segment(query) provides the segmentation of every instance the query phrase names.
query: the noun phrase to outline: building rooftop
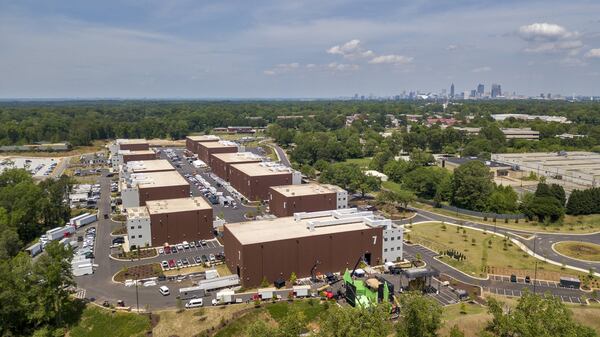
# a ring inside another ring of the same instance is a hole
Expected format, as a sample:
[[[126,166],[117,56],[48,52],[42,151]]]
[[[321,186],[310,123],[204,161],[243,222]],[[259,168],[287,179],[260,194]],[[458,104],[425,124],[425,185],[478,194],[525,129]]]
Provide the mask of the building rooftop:
[[[290,185],[274,186],[270,187],[270,188],[287,197],[298,196],[316,195],[332,193],[336,193],[339,191],[343,191],[343,189],[339,187],[334,185],[324,184],[298,184],[294,185]]]
[[[197,136],[187,136],[187,138],[193,141],[198,142],[211,142],[220,140],[220,137],[213,135],[199,135]]]
[[[213,141],[210,141],[206,142],[201,142],[200,144],[205,147],[208,148],[220,148],[233,147],[237,147],[237,144],[233,142],[227,141],[219,141],[217,142]]]
[[[441,158],[446,161],[457,165],[461,165],[474,160],[483,162],[487,167],[494,167],[492,168],[501,167],[510,167],[510,165],[505,164],[494,161],[487,160],[487,161],[480,159],[476,157],[443,157],[445,158]]]
[[[175,186],[188,185],[188,182],[176,171],[164,171],[161,172],[135,173],[131,174],[130,178],[123,180],[123,184],[127,186],[136,186],[140,188],[151,188],[158,187]]]
[[[118,144],[146,144],[149,142],[145,139],[117,139],[116,142]]]
[[[133,173],[141,173],[151,171],[162,171],[175,170],[168,160],[158,159],[157,160],[135,161],[131,161],[126,164],[126,170]]]
[[[216,158],[217,158],[226,163],[246,162],[251,161],[261,162],[264,158],[260,156],[251,152],[238,152],[236,153],[227,153],[211,154]]]
[[[289,174],[293,172],[293,169],[283,165],[277,163],[267,162],[260,163],[256,163],[234,164],[230,166],[237,169],[245,174],[249,176],[261,176],[274,175]]]
[[[171,199],[148,201],[146,203],[149,214],[156,214],[169,213],[189,211],[204,210],[212,209],[211,205],[201,197],[191,197],[189,198],[183,198]]]
[[[147,218],[150,216],[146,207],[131,207],[127,209],[127,218],[130,219],[136,219]]]
[[[387,225],[391,226],[391,221],[386,219],[381,220],[375,219],[372,212],[359,212],[355,209],[347,209],[343,210],[305,213],[297,213],[292,217],[285,217],[273,219],[254,221],[226,224],[224,225],[241,244],[244,245],[314,236],[331,234],[355,231],[366,230]]]
[[[141,155],[150,154],[154,154],[156,153],[152,150],[142,150],[138,151],[126,150],[121,150],[120,149],[119,154],[124,155]]]

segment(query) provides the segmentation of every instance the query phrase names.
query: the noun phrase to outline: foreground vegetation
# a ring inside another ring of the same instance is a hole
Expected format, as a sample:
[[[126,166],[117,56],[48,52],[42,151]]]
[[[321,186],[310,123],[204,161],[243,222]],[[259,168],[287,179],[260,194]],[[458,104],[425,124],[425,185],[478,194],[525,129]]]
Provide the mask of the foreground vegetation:
[[[69,336],[74,337],[138,337],[145,336],[147,332],[151,330],[151,326],[149,316],[123,312],[116,312],[97,307],[93,305],[89,305],[83,312],[79,321],[74,327],[69,330]]]

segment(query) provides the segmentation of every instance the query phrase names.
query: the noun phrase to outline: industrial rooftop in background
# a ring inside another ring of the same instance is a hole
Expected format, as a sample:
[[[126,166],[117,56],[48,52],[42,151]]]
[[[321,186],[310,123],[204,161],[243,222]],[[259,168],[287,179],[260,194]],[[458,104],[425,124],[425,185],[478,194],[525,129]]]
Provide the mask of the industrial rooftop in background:
[[[263,157],[260,156],[251,152],[238,152],[234,153],[223,153],[211,154],[216,158],[217,158],[226,163],[246,162],[250,160],[262,161]]]
[[[337,186],[326,184],[316,184],[313,183],[309,184],[284,185],[280,186],[273,186],[270,188],[287,197],[312,195],[323,194],[335,193],[340,192],[345,190]]]
[[[249,176],[264,176],[280,174],[285,174],[292,173],[293,169],[283,165],[276,163],[263,162],[261,163],[234,164],[230,166],[240,171]]]
[[[211,205],[201,197],[193,197],[188,198],[184,198],[170,199],[149,201],[145,202],[148,209],[149,214],[171,213],[189,211],[212,209]]]
[[[389,219],[377,219],[372,212],[359,212],[354,208],[350,209],[315,212],[309,212],[295,213],[293,217],[285,217],[273,219],[235,223],[231,223],[225,225],[234,236],[243,245],[313,236],[371,229],[375,227],[393,226]]]
[[[168,186],[172,186],[189,185],[187,181],[176,171],[166,171],[162,172],[138,173],[132,174],[130,178],[123,181],[123,184],[135,186],[137,185],[140,189],[145,188],[164,187]]]
[[[135,173],[140,173],[156,171],[164,171],[175,170],[168,160],[160,159],[155,160],[137,161],[131,161],[126,164],[125,169],[128,171]]]
[[[198,136],[186,136],[191,140],[197,142],[204,142],[219,141],[220,139],[220,137],[213,135],[200,135]]]

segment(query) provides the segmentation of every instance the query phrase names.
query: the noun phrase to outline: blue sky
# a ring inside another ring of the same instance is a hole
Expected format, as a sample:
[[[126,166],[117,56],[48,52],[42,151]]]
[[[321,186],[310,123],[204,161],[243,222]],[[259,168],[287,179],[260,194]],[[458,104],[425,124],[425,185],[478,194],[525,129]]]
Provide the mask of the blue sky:
[[[358,94],[393,95],[405,90],[439,91],[455,83],[457,91],[467,91],[484,82],[488,91],[492,82],[501,83],[505,91],[524,93],[600,94],[600,2],[591,0],[545,1],[396,0],[392,1],[315,0],[213,1],[194,0],[14,1],[0,1],[0,97],[124,97],[147,98],[176,97],[191,98],[230,97],[334,97]]]

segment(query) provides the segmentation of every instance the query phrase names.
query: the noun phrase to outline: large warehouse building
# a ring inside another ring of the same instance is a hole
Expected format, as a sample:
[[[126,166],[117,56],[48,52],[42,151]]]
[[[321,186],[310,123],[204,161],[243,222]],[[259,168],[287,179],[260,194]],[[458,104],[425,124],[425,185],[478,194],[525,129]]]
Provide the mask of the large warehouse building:
[[[115,156],[112,156],[112,162],[113,168],[118,169],[120,166],[132,161],[138,161],[153,160],[157,159],[156,153],[151,150],[142,150],[138,151],[126,150],[119,150]]]
[[[262,157],[250,152],[237,152],[235,153],[224,153],[212,154],[211,157],[210,165],[212,172],[225,181],[229,181],[230,172],[230,168],[232,164],[254,163],[262,162]]]
[[[532,172],[539,176],[543,176],[568,183],[578,185],[572,188],[586,188],[599,186],[600,180],[600,154],[592,152],[575,151],[571,152],[560,151],[562,152],[522,153],[492,154],[491,160],[509,165],[515,170],[520,170],[526,173]],[[565,190],[569,187],[565,185]]]
[[[229,224],[224,225],[224,241],[226,262],[231,271],[239,275],[243,286],[250,287],[259,285],[264,277],[270,282],[280,279],[287,280],[293,271],[300,278],[307,277],[314,273],[340,272],[347,268],[352,269],[360,257],[369,265],[379,265],[389,261],[396,261],[402,259],[403,227],[397,227],[388,219],[377,219],[372,212],[359,212],[355,209],[340,210],[305,213],[296,213],[293,217]]]
[[[231,186],[247,199],[253,201],[269,200],[269,188],[272,186],[296,184],[301,184],[301,174],[288,167],[275,163],[263,162],[259,163],[236,164],[230,165],[230,174],[229,178]]]
[[[202,197],[193,198],[168,199],[164,200],[148,201],[144,207],[135,207],[127,210],[127,230],[130,244],[141,247],[148,246],[159,246],[168,243],[178,243],[187,241],[213,238],[213,209]]]
[[[143,139],[116,139],[113,143],[109,145],[109,150],[113,156],[115,155],[121,150],[138,151],[149,150],[149,144],[147,140]]]
[[[338,186],[322,184],[300,184],[295,185],[271,186],[269,192],[269,205],[270,213],[278,217],[292,216],[294,213],[301,212],[323,211],[327,210],[344,209],[348,207],[348,192]]]
[[[216,142],[220,140],[221,139],[217,136],[213,135],[203,135],[199,136],[187,136],[186,139],[186,149],[191,152],[195,154],[199,153],[198,143],[205,142]]]
[[[198,158],[211,167],[211,155],[219,153],[233,153],[238,152],[238,146],[236,143],[228,141],[219,141],[215,142],[211,141],[209,142],[201,142],[197,143],[198,151]]]
[[[185,198],[190,196],[190,187],[188,182],[176,171],[165,171],[163,172],[158,172],[133,174],[128,178],[121,181],[121,192],[122,204],[125,209],[132,207],[145,206],[147,201],[167,199]]]
[[[161,172],[170,171],[174,171],[175,169],[168,160],[160,159],[155,160],[137,161],[131,161],[121,167],[120,178],[123,179],[130,178],[131,174],[146,173]]]

